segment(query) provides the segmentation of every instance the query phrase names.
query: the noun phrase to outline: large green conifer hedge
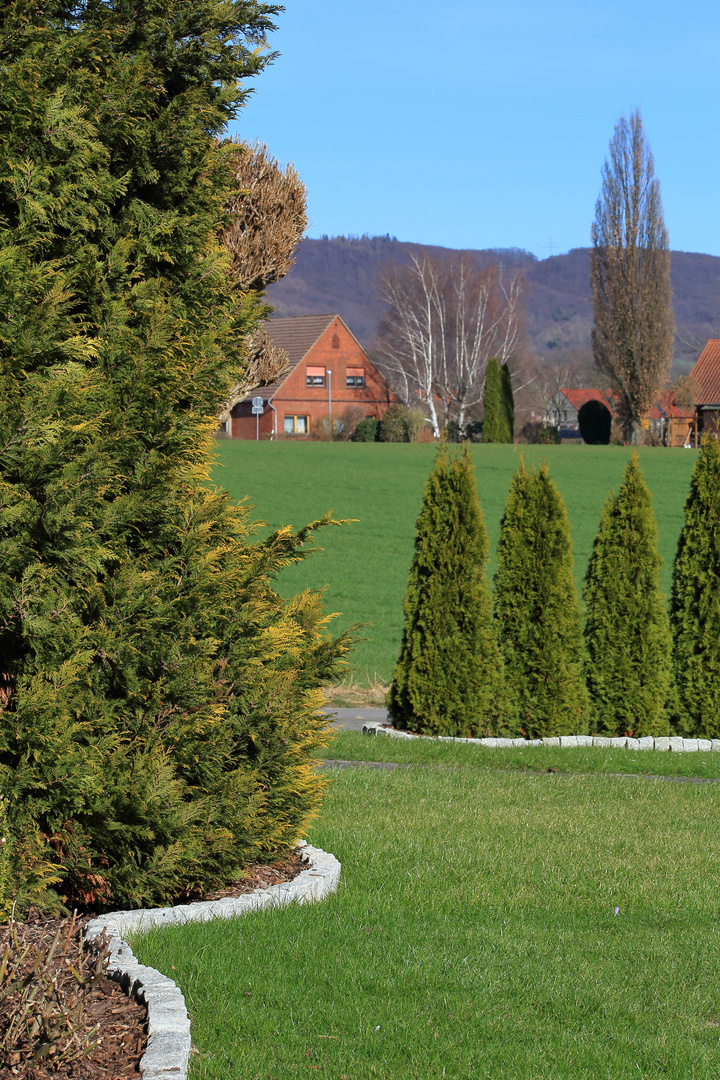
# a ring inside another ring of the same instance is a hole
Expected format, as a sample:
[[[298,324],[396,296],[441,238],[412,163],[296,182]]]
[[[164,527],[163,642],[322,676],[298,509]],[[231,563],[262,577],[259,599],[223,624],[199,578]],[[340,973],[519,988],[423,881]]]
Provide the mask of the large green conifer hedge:
[[[302,557],[311,532],[280,531],[264,543],[254,543],[244,511],[209,483],[216,409],[238,378],[248,334],[268,312],[259,298],[234,287],[227,256],[216,241],[231,183],[221,136],[248,91],[240,85],[267,63],[264,41],[279,7],[250,0],[64,3],[16,0],[0,11],[0,785],[6,792],[16,871],[30,892],[53,883],[65,901],[126,906],[160,902],[233,876],[254,855],[281,850],[298,837],[318,808],[322,787],[311,762],[326,735],[317,686],[333,675],[347,643],[327,640],[317,597],[309,594],[285,604],[272,584],[281,567]]]
[[[422,734],[466,736],[481,736],[505,730],[504,676],[492,616],[492,604],[486,575],[489,545],[467,446],[454,458],[443,444],[427,480],[416,530],[415,548],[404,605],[405,623],[402,644],[388,698],[389,714],[396,726]]]
[[[588,683],[592,700],[592,727],[598,733],[612,735],[657,736],[670,734],[667,707],[671,689],[672,645],[666,602],[659,586],[660,557],[657,550],[657,530],[650,495],[635,455],[628,463],[617,495],[611,493],[605,505],[584,584]]]
[[[678,544],[673,573],[670,614],[674,645],[674,671],[679,700],[679,728],[685,735],[720,739],[720,443],[714,438],[704,437],[692,474],[690,491],[685,506],[685,518]]]
[[[531,738],[588,732],[588,700],[584,679],[582,626],[577,591],[573,580],[570,530],[565,507],[545,465],[529,471],[522,462],[512,480],[500,531],[494,597],[502,653],[518,731]]]

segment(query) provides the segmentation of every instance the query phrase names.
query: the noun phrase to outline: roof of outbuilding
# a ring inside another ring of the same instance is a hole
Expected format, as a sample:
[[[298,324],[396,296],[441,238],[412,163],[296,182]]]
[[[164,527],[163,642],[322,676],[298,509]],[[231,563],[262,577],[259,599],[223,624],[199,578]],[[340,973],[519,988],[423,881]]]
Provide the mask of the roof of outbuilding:
[[[690,374],[699,384],[702,390],[700,401],[696,404],[720,404],[720,339],[711,339],[707,343]]]
[[[613,413],[613,406],[607,395],[601,391],[596,389],[591,389],[579,388],[577,389],[561,389],[561,393],[566,397],[574,409],[578,410],[589,401],[594,400],[598,400],[608,408],[611,413]]]

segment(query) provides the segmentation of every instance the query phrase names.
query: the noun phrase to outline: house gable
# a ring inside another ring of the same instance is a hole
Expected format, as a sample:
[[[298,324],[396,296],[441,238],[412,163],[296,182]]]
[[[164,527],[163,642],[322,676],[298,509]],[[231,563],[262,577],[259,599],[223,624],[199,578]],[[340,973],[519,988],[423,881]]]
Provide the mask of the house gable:
[[[390,404],[397,403],[398,399],[361,345],[339,315],[319,315],[274,319],[265,327],[272,344],[285,350],[290,358],[290,364],[284,376],[268,386],[259,388],[232,409],[232,437],[239,438],[271,437],[284,434],[308,435],[314,420],[331,412],[334,417],[342,417],[349,409],[360,419],[366,416],[381,419]],[[263,398],[264,409],[257,422],[251,411],[253,397]]]

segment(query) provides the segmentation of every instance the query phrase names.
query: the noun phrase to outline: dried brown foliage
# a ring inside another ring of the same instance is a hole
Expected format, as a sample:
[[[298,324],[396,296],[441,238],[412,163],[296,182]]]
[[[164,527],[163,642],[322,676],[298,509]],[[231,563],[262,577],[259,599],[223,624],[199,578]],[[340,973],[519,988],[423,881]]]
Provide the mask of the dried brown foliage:
[[[287,274],[294,262],[295,251],[307,227],[307,191],[294,168],[290,163],[284,171],[270,154],[265,144],[250,144],[238,139],[233,141],[234,149],[230,156],[230,164],[237,187],[226,208],[233,221],[221,233],[219,238],[232,257],[231,272],[242,291],[260,291]]]
[[[85,1030],[84,1013],[87,1000],[97,984],[103,980],[108,958],[107,942],[101,937],[87,952],[75,944],[77,923],[74,918],[60,922],[52,935],[36,935],[32,924],[10,922],[0,927],[0,1076],[4,1068],[15,1068],[20,1062],[26,1067],[46,1059],[52,1060],[53,1066],[75,1062],[86,1056],[95,1044],[96,1029]]]
[[[228,397],[218,410],[218,418],[221,423],[227,421],[234,405],[243,400],[254,388],[268,385],[285,373],[290,363],[290,359],[286,351],[273,345],[264,330],[259,330],[249,341],[246,355],[242,371],[243,379],[231,387]]]
[[[608,376],[617,395],[626,439],[634,444],[643,440],[642,419],[656,399],[667,378],[673,358],[674,322],[670,276],[670,252],[652,154],[644,136],[640,114],[636,109],[630,118],[618,121],[603,170],[603,182],[592,228],[591,275],[595,323],[592,337],[594,358],[599,371]]]

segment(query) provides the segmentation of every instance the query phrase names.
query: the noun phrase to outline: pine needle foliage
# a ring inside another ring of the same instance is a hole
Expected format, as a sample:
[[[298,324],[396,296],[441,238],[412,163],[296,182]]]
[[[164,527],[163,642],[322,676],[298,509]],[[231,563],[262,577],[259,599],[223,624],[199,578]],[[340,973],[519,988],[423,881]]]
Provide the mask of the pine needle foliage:
[[[680,535],[674,566],[671,592],[670,615],[674,646],[674,671],[679,700],[679,729],[689,737],[720,738],[720,445],[718,440],[705,436],[691,476],[690,492],[686,501],[684,525]]]
[[[504,434],[505,425],[502,378],[500,366],[497,359],[493,357],[488,360],[486,371],[483,399],[484,414],[483,433],[483,442],[490,443],[497,443],[506,441]]]
[[[588,729],[588,700],[583,671],[584,652],[580,608],[573,577],[570,529],[564,504],[549,474],[547,465],[529,471],[522,461],[512,480],[500,530],[494,598],[502,654],[518,732],[532,738],[585,733]]]
[[[592,702],[592,727],[597,733],[610,735],[661,736],[670,732],[667,708],[671,691],[672,641],[666,601],[659,587],[659,573],[662,562],[657,550],[657,529],[652,507],[652,499],[635,456],[626,465],[619,491],[609,496],[604,507],[583,587],[586,615],[587,680]]]
[[[246,512],[210,483],[216,409],[242,376],[246,342],[268,311],[259,295],[239,289],[218,238],[234,183],[222,134],[248,92],[240,84],[262,70],[269,58],[264,46],[279,7],[250,0],[158,0],[154,4],[17,1],[0,10],[0,658],[0,758],[16,876],[28,895],[54,886],[67,904],[130,906],[159,903],[232,877],[255,856],[282,850],[299,837],[319,808],[323,786],[311,762],[327,737],[318,686],[334,676],[349,642],[329,639],[317,596],[307,593],[286,604],[273,585],[282,568],[304,557],[317,523],[296,533],[284,528],[261,544],[254,541]]]
[[[404,602],[405,624],[401,648],[388,698],[389,715],[397,727],[428,735],[482,736],[504,730],[504,676],[493,622],[491,598],[486,573],[489,545],[467,446],[454,457],[443,443],[425,485],[422,507],[416,526],[415,550]]]

